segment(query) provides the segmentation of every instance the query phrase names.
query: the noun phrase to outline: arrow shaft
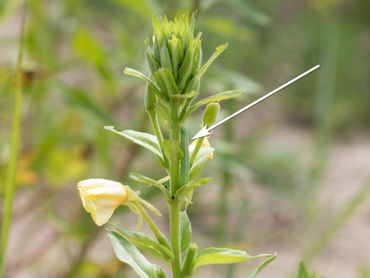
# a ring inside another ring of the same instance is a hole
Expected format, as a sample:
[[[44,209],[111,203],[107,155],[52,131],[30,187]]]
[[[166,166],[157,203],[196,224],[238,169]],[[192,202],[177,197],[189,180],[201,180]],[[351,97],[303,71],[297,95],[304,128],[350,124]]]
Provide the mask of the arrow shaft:
[[[258,99],[241,109],[232,114],[215,124],[208,128],[207,127],[207,131],[211,131],[219,126],[235,117],[240,114],[253,107],[259,103],[265,100],[273,95],[278,92],[292,84],[302,78],[320,67],[320,65],[317,65],[294,78],[277,88]]]

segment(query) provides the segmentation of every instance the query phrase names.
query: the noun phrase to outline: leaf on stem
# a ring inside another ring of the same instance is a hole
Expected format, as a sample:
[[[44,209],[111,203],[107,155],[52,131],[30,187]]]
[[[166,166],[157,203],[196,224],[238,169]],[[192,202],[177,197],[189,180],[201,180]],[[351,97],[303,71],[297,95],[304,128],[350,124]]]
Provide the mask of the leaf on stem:
[[[164,273],[160,266],[150,263],[136,247],[124,236],[116,231],[108,231],[108,234],[111,240],[113,248],[118,259],[127,264],[131,266],[138,275],[142,278],[153,278],[158,277],[158,273]]]
[[[198,75],[200,77],[202,77],[209,67],[220,54],[227,48],[228,44],[229,43],[225,43],[225,44],[220,45],[217,47],[216,47],[215,51],[208,60],[201,68]]]
[[[130,140],[135,143],[149,150],[150,151],[158,157],[163,164],[163,158],[160,147],[158,141],[158,140],[154,135],[142,132],[140,132],[132,130],[117,131],[114,127],[110,126],[104,126],[105,130],[111,131]]]
[[[243,262],[258,258],[263,258],[267,257],[269,258],[272,256],[269,254],[264,254],[253,256],[250,255],[244,251],[231,249],[227,248],[218,248],[213,247],[202,250],[196,260],[194,269],[204,265],[217,264],[230,264]]]
[[[245,90],[228,90],[223,92],[222,92],[203,99],[197,102],[193,105],[191,106],[187,112],[187,116],[194,112],[196,110],[200,107],[204,105],[206,105],[213,102],[218,102],[226,100],[244,95],[247,93]]]
[[[115,227],[117,234],[118,237],[124,236],[125,237],[129,240],[140,249],[149,253],[152,255],[165,260],[169,260],[173,258],[173,254],[171,250],[159,243],[149,236],[143,233],[135,231],[131,231],[121,228],[116,227],[118,226],[111,224]]]
[[[154,186],[161,190],[163,194],[167,197],[168,197],[168,192],[165,186],[160,182],[140,174],[136,173],[130,173],[129,177],[133,180],[138,182],[146,184],[150,186]]]
[[[188,249],[189,245],[190,245],[192,236],[192,232],[191,223],[189,219],[186,211],[181,211],[180,216],[180,234],[181,238],[180,239],[181,247],[181,251],[183,252]]]
[[[274,260],[275,260],[276,256],[276,253],[271,255],[266,255],[266,259],[260,263],[260,265],[247,277],[249,278],[253,278],[257,277],[258,274]]]
[[[134,69],[127,67],[124,69],[124,73],[127,75],[130,75],[142,79],[147,82],[152,86],[158,90],[158,91],[160,90],[153,80],[144,74]]]
[[[186,197],[190,193],[197,187],[201,186],[211,181],[211,178],[209,177],[205,178],[202,178],[198,180],[194,181],[191,181],[177,190],[175,197],[179,200],[181,200]]]

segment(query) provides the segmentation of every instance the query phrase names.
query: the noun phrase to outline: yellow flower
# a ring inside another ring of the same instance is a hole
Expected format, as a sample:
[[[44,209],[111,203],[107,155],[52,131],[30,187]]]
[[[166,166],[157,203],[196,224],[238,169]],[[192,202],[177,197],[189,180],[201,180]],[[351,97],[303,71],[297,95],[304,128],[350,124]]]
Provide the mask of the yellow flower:
[[[103,179],[88,179],[82,181],[78,183],[78,188],[81,199],[85,210],[90,213],[95,223],[100,226],[106,223],[111,217],[114,211],[119,205],[123,204],[129,200],[130,189],[122,184],[111,180]]]
[[[208,153],[207,155],[207,159],[210,160],[214,159],[213,158],[213,149],[210,144],[207,138],[204,138],[200,148],[198,155],[203,152],[201,151],[203,150]],[[194,140],[193,140],[191,144],[190,143],[188,150],[189,148],[189,154],[191,155],[193,152],[198,142],[198,140],[202,140],[202,138]]]

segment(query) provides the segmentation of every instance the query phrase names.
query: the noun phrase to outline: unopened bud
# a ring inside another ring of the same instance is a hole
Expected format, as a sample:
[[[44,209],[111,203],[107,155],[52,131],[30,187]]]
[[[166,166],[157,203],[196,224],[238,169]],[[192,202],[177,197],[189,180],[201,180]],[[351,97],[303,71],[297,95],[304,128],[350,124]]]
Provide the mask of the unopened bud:
[[[215,102],[216,103],[212,103],[208,104],[205,110],[203,117],[203,125],[207,126],[208,127],[211,125],[215,122],[220,109],[220,107],[219,103]]]

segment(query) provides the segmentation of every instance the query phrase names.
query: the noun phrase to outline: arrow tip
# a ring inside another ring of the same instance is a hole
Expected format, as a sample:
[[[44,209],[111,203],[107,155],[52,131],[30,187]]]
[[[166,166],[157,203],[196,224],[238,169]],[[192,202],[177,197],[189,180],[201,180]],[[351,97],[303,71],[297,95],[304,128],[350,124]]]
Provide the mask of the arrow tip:
[[[205,126],[197,133],[196,134],[196,135],[191,139],[194,140],[208,136],[212,135],[212,133],[207,130],[206,126]]]

